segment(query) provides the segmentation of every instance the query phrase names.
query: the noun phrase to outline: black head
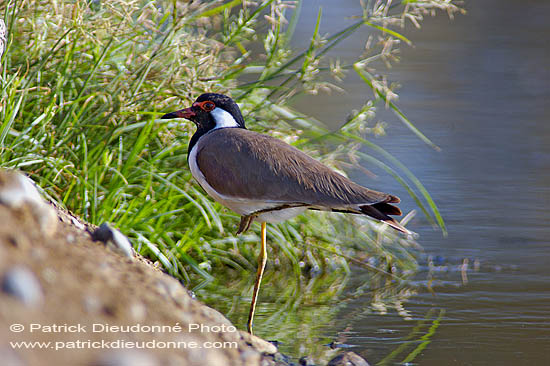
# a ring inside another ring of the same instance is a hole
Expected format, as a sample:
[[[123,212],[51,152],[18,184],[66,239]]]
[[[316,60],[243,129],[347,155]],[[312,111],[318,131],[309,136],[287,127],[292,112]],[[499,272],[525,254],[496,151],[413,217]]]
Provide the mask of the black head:
[[[197,126],[197,131],[203,133],[216,128],[233,127],[246,128],[245,123],[238,105],[229,97],[221,94],[211,93],[205,93],[198,97],[191,107],[166,114],[161,117],[163,119],[180,118],[184,118],[194,122]]]

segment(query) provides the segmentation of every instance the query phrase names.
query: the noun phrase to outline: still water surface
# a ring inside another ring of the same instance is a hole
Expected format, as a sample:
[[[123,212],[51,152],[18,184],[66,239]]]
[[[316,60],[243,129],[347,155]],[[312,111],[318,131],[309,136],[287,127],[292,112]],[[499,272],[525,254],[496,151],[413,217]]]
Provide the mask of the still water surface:
[[[406,320],[394,310],[384,315],[360,311],[366,305],[359,299],[350,303],[340,311],[335,327],[355,351],[374,364],[398,346],[430,309],[438,315],[443,308],[444,315],[429,344],[413,362],[422,365],[550,365],[550,1],[483,0],[466,2],[468,14],[451,21],[444,15],[426,20],[421,30],[409,29],[406,34],[415,44],[414,49],[403,45],[402,62],[392,69],[390,78],[401,82],[399,106],[416,125],[443,150],[437,152],[425,145],[389,113],[383,112],[378,116],[389,123],[387,136],[378,138],[377,142],[408,166],[425,185],[439,206],[449,230],[448,238],[434,230],[419,216],[409,227],[420,234],[419,242],[428,254],[436,257],[443,270],[436,275],[435,294],[425,290],[411,297],[404,305],[413,320]],[[348,93],[302,100],[297,107],[327,123],[341,121],[371,93],[359,79],[350,75],[345,82]],[[296,46],[308,45],[319,5],[323,6],[323,32],[334,32],[350,22],[345,16],[358,14],[356,0],[340,1],[312,1],[303,7]],[[414,204],[402,187],[383,174],[374,182],[357,175],[352,178],[366,185],[392,192],[402,197],[405,211],[414,209]],[[366,36],[358,34],[334,51],[333,55],[350,61],[361,53]],[[458,268],[465,257],[470,260],[466,282]],[[357,271],[356,281],[360,283],[361,272]]]

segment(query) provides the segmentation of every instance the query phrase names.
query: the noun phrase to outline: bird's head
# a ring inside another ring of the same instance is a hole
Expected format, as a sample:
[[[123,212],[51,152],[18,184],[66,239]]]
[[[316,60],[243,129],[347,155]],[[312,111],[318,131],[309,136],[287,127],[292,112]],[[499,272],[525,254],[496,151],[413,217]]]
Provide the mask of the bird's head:
[[[211,93],[205,93],[198,97],[191,107],[183,109],[163,115],[161,119],[184,118],[194,122],[199,130],[208,131],[216,128],[235,127],[246,128],[245,123],[238,105],[229,97],[221,94]]]

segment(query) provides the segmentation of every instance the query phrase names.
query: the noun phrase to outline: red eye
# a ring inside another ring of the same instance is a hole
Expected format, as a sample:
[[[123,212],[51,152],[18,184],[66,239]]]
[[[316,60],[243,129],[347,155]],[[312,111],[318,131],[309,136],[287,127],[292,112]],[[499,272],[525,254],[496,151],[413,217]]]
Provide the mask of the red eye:
[[[205,101],[199,104],[201,108],[202,109],[207,112],[213,111],[212,110],[216,107],[214,103],[210,101]]]

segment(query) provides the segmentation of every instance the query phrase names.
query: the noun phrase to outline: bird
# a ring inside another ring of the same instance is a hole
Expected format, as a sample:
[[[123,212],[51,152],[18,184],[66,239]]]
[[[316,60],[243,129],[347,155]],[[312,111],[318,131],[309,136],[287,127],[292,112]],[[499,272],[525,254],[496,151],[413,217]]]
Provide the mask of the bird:
[[[278,222],[292,218],[309,209],[365,215],[387,224],[397,231],[410,235],[412,233],[390,216],[403,214],[395,204],[401,202],[397,196],[369,189],[354,182],[296,148],[276,138],[247,129],[240,108],[231,97],[216,93],[205,93],[200,95],[190,107],[165,114],[160,119],[184,118],[196,124],[196,131],[190,139],[187,158],[192,176],[211,198],[241,216],[237,234],[243,233],[249,229],[254,220],[260,223],[261,230],[257,274],[247,324],[248,333],[253,334],[253,322],[256,304],[263,274],[267,260],[266,233],[266,223]]]

